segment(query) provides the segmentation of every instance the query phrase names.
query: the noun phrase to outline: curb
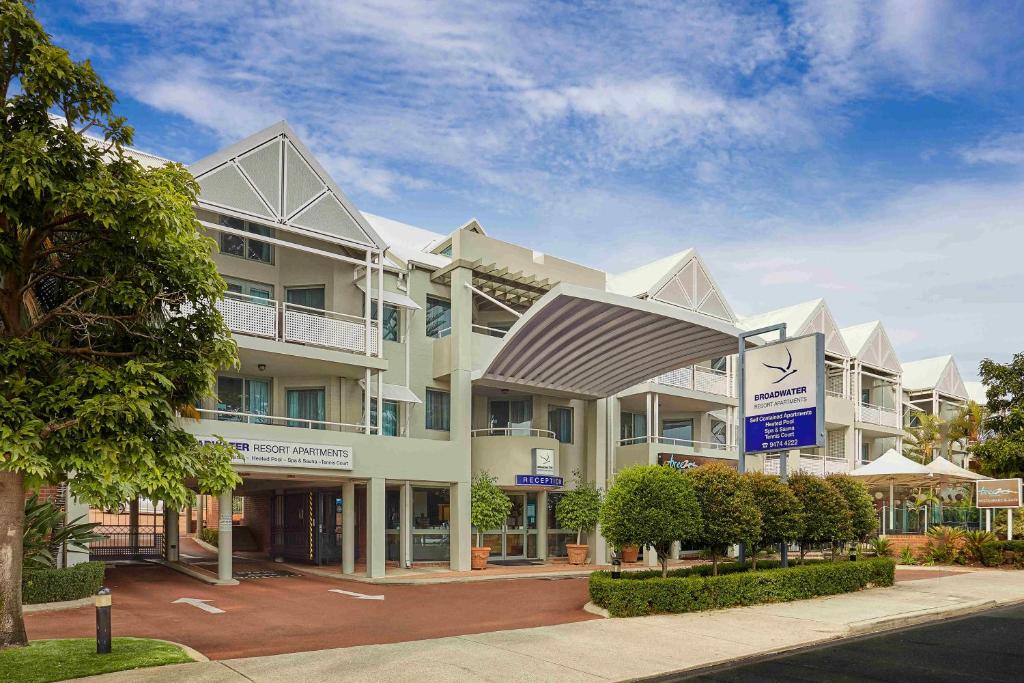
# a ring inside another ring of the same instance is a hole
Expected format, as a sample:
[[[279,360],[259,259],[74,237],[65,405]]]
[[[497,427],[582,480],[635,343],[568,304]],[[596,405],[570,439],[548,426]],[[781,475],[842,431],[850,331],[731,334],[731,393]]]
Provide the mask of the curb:
[[[22,606],[22,613],[27,614],[76,609],[93,605],[94,601],[94,595],[89,597],[73,600],[31,604],[26,604]]]
[[[230,586],[239,585],[239,581],[235,579],[228,581],[222,581],[214,575],[203,572],[192,568],[181,562],[170,562],[163,560],[157,563],[161,565],[200,581],[210,585],[225,585]]]
[[[850,623],[847,628],[845,637],[862,635],[881,632],[926,623],[943,619],[955,618],[998,607],[1008,606],[1013,603],[1006,603],[995,600],[981,600],[949,607],[933,607],[884,618]]]
[[[598,606],[589,600],[583,607],[583,611],[608,619],[612,617],[607,609]]]

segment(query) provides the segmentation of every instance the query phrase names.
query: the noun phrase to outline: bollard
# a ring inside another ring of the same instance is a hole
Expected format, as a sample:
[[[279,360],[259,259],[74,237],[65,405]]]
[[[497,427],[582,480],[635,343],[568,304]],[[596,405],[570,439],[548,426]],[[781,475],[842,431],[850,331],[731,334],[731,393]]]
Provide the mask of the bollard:
[[[106,587],[101,587],[95,597],[96,619],[96,650],[97,654],[107,654],[111,652],[111,606],[112,602],[110,589]]]
[[[613,556],[612,563],[612,571],[611,575],[613,579],[617,579],[621,578],[621,559],[617,556]]]

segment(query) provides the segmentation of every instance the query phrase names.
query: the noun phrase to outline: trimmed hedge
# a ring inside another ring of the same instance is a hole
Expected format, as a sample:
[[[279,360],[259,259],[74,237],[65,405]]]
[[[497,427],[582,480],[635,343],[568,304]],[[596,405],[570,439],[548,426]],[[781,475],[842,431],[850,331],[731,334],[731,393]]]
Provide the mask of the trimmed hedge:
[[[890,586],[894,583],[895,562],[888,558],[875,558],[870,560],[809,563],[784,569],[777,568],[751,571],[736,563],[719,567],[719,576],[706,576],[705,567],[701,566],[676,571],[667,578],[662,578],[653,572],[623,573],[621,579],[613,579],[607,571],[591,573],[589,587],[592,602],[617,617],[638,616],[661,613],[680,613],[795,600],[851,592],[867,587]]]
[[[1009,541],[1004,540],[1000,541],[996,541],[996,547],[1003,551],[1008,551],[1018,553],[1024,553],[1024,540],[1015,540]]]
[[[28,570],[23,573],[22,590],[22,604],[30,604],[74,600],[93,596],[103,584],[105,565],[101,562],[87,562],[65,568],[39,569]]]
[[[211,545],[216,546],[218,545],[218,528],[202,528],[199,533],[199,536],[201,540]]]

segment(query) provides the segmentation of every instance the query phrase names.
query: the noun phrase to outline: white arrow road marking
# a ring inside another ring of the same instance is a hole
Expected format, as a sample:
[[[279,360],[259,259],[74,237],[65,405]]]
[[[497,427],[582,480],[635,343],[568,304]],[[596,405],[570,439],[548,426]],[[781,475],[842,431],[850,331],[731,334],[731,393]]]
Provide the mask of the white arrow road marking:
[[[171,603],[175,604],[181,603],[188,604],[210,613],[215,614],[223,613],[226,611],[205,603],[211,602],[209,600],[190,598],[180,598]]]
[[[385,595],[369,595],[338,589],[329,589],[329,592],[332,592],[342,594],[362,600],[384,600]]]

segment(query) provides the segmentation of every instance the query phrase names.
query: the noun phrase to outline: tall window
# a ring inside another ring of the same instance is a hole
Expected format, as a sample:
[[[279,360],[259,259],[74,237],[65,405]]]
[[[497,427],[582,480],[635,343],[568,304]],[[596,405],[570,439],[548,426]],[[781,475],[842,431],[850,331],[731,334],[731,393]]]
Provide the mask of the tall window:
[[[685,420],[665,420],[663,423],[663,436],[678,442],[684,442],[683,445],[688,445],[692,443],[693,435],[693,419],[687,419]]]
[[[234,278],[225,278],[227,285],[227,292],[230,294],[237,294],[241,298],[252,303],[269,303],[269,300],[273,299],[274,291],[273,285],[248,281]]]
[[[325,310],[325,286],[300,287],[290,287],[286,289],[286,299],[287,303],[319,311]],[[314,313],[314,311],[299,311],[306,313]]]
[[[224,376],[219,376],[217,390],[217,410],[229,413],[243,413],[253,415],[268,415],[270,406],[270,384],[269,380]],[[228,415],[220,414],[217,419],[227,421],[252,422],[262,424],[270,421],[256,417],[251,418],[235,415]]]
[[[510,435],[529,435],[532,418],[532,399],[527,398],[523,399],[491,399],[490,406],[489,426],[493,429],[508,429]]]
[[[425,320],[426,334],[429,337],[442,337],[450,335],[451,331],[451,303],[449,301],[431,296],[426,297],[427,308]]]
[[[288,417],[295,420],[288,422],[288,426],[297,427],[307,427],[315,429],[322,429],[326,427],[322,423],[325,419],[325,391],[324,387],[304,389],[288,389],[287,394],[287,401]],[[306,422],[307,419],[314,422]]]
[[[425,409],[426,415],[425,425],[426,429],[444,431],[450,431],[450,396],[448,392],[431,389],[426,389]]]
[[[383,340],[399,342],[400,330],[400,317],[398,307],[385,303],[383,306]],[[377,306],[375,300],[371,300],[371,305],[370,318],[377,321]]]
[[[220,233],[220,252],[225,254],[269,264],[274,264],[274,249],[272,244],[247,236],[224,233]],[[220,225],[257,236],[274,237],[274,229],[263,225],[227,216],[219,216]]]
[[[562,443],[573,443],[573,411],[571,407],[558,406],[549,408],[548,416],[549,420],[549,430],[554,432],[556,439]]]
[[[398,436],[399,407],[397,402],[386,400],[382,402],[384,416],[381,434],[385,436]],[[371,415],[370,424],[375,427],[378,425],[377,406],[376,400],[370,399]]]
[[[712,443],[724,446],[727,442],[727,427],[726,422],[714,417],[710,417],[710,423],[711,439]]]
[[[638,439],[646,437],[646,415],[627,412],[622,412],[620,416],[620,429],[621,439]]]
[[[710,361],[709,365],[712,369],[720,371],[725,373],[727,366],[727,361],[725,357],[717,357]]]

